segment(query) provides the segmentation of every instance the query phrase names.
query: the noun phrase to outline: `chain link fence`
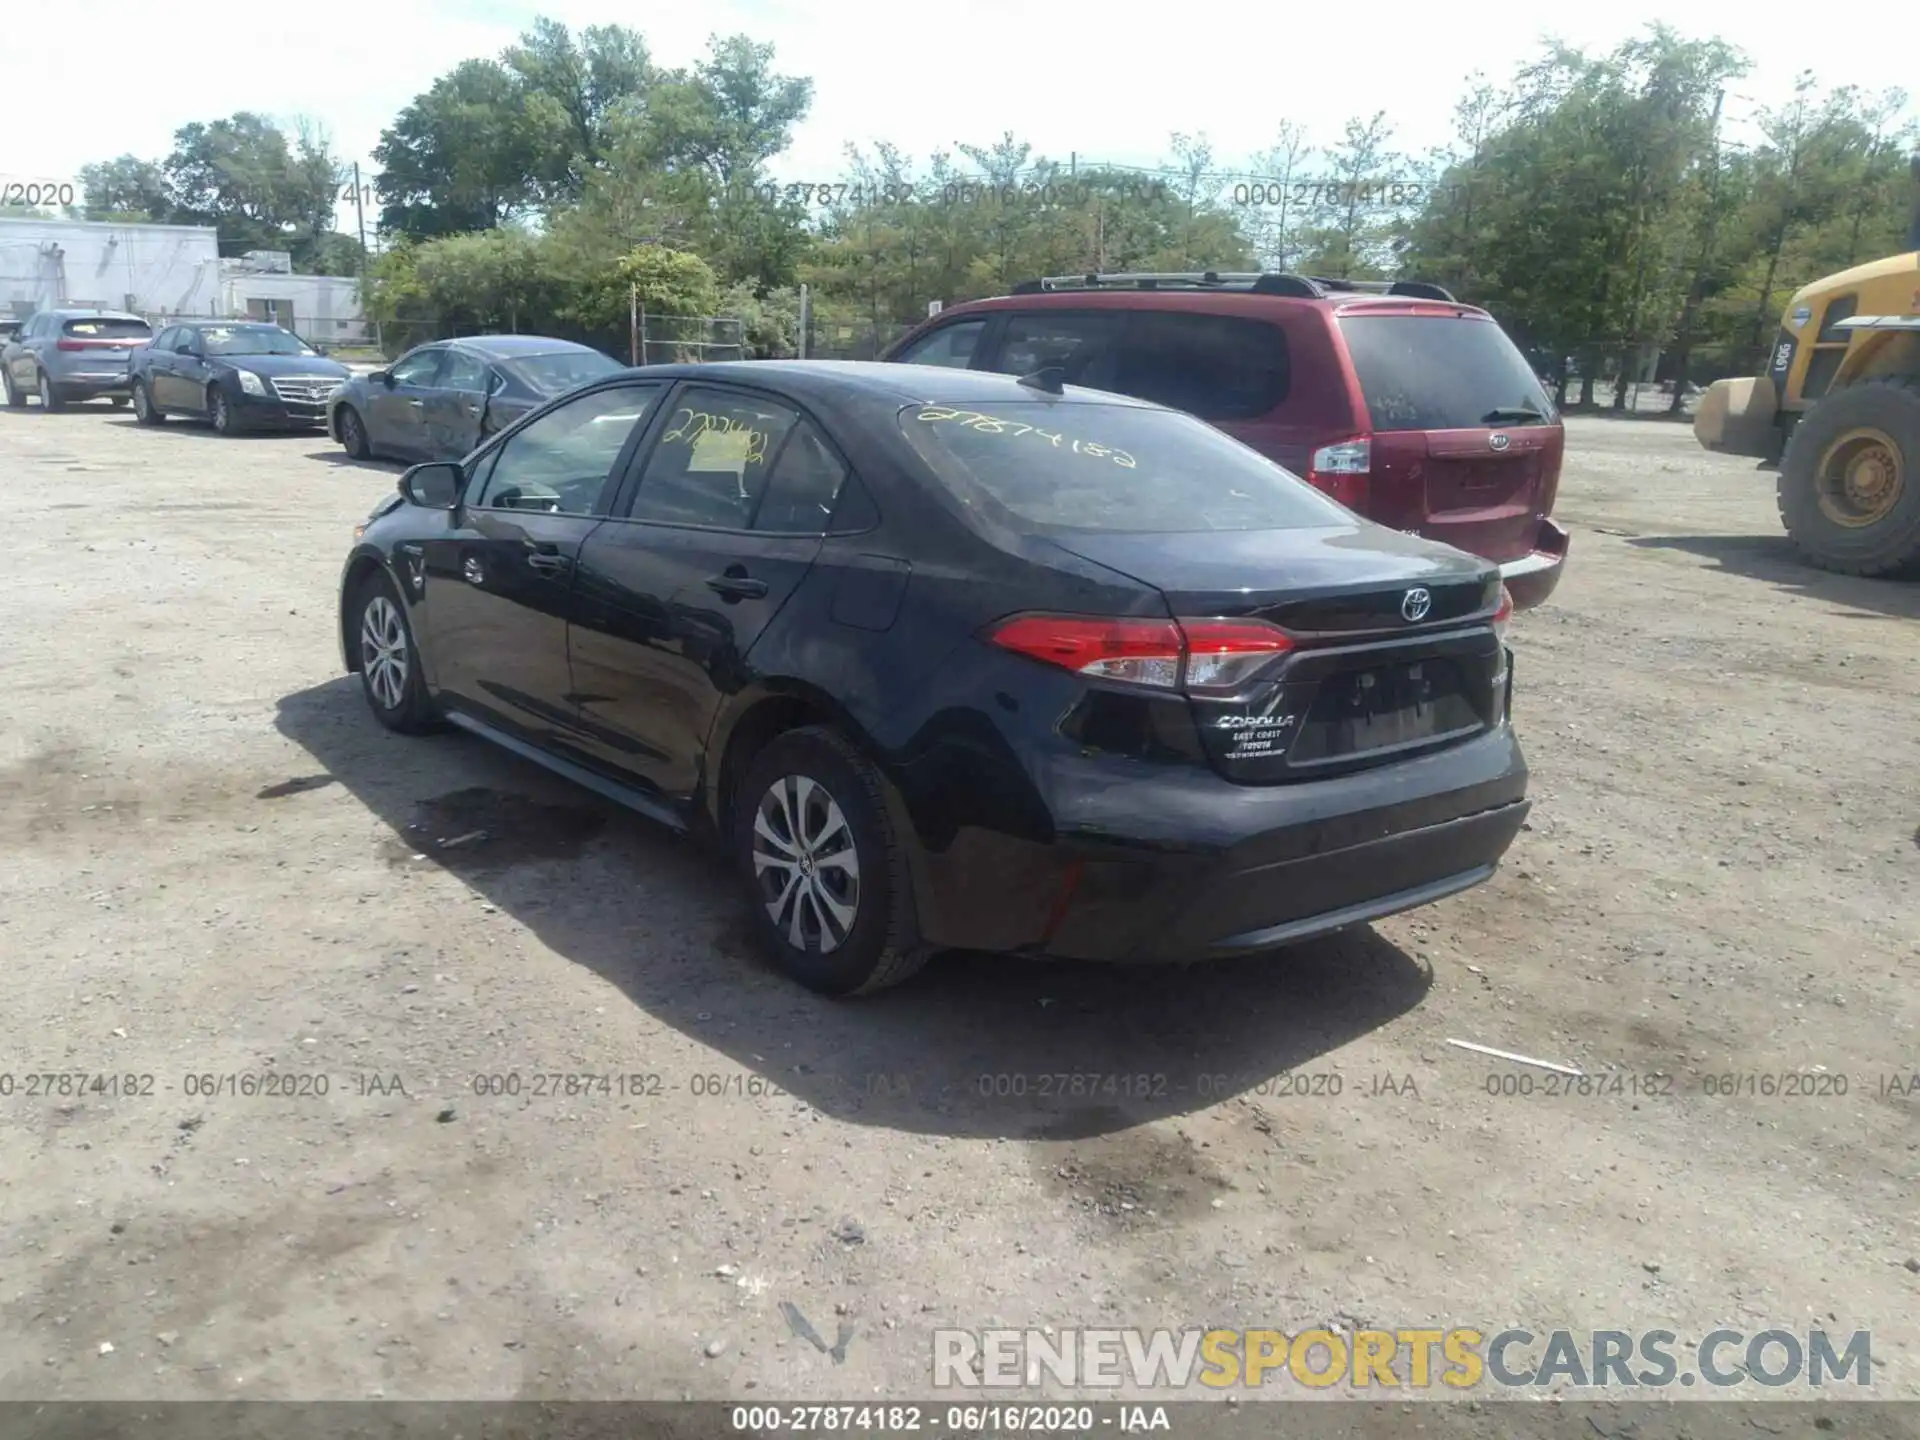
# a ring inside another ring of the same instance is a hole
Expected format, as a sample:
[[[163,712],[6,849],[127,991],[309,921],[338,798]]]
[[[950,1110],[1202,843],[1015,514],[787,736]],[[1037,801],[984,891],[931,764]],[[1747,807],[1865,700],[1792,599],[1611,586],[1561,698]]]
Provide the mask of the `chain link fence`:
[[[877,359],[887,348],[914,328],[907,324],[860,322],[842,323],[814,315],[806,356],[813,359],[868,361]]]

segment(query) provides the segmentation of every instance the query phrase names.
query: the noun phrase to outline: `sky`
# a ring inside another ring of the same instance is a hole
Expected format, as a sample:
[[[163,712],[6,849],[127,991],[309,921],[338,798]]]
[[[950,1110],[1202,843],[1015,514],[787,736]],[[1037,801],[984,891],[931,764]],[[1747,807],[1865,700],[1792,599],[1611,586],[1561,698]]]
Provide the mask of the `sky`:
[[[1689,38],[1707,38],[1716,19],[1756,67],[1727,100],[1735,124],[1761,104],[1784,101],[1800,68],[1872,91],[1896,87],[1913,72],[1910,49],[1859,45],[1855,26],[1769,23],[1765,9],[1660,5],[1641,0],[1577,7],[1465,3],[1375,8],[1361,43],[1313,52],[1335,32],[1324,20],[1302,30],[1290,6],[1223,3],[1184,23],[1177,8],[1063,5],[1048,13],[1020,0],[957,0],[926,8],[872,0],[726,0],[652,7],[574,0],[527,6],[494,0],[382,0],[329,13],[304,6],[249,7],[228,20],[130,0],[80,0],[74,5],[16,4],[6,23],[5,50],[32,63],[5,63],[9,114],[42,119],[0,137],[0,183],[77,183],[81,165],[125,153],[162,158],[177,126],[245,110],[320,120],[339,154],[372,173],[371,152],[383,127],[439,74],[468,57],[496,54],[542,13],[575,27],[618,22],[641,30],[659,64],[686,65],[703,54],[710,34],[741,32],[775,44],[777,69],[815,80],[813,109],[772,169],[786,183],[840,180],[845,145],[889,138],[918,159],[961,142],[988,144],[1010,130],[1047,158],[1151,166],[1168,162],[1172,132],[1207,138],[1219,170],[1243,170],[1285,119],[1306,126],[1308,141],[1336,139],[1346,120],[1386,110],[1399,148],[1416,153],[1447,141],[1452,107],[1475,70],[1502,81],[1549,36],[1590,49],[1608,48],[1662,18]],[[101,44],[115,58],[110,104],[85,99],[102,81]]]

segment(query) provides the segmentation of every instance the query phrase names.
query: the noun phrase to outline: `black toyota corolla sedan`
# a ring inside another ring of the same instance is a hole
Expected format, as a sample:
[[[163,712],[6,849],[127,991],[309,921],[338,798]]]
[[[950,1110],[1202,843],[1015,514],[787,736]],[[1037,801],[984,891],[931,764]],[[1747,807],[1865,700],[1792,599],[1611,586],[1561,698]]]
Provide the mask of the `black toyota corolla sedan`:
[[[875,990],[908,976],[933,948],[970,948],[1102,960],[1189,960],[1261,950],[1430,902],[1488,879],[1525,817],[1527,768],[1509,723],[1508,597],[1489,562],[1367,522],[1204,422],[1146,403],[1057,384],[1057,371],[1021,378],[912,365],[752,362],[627,370],[539,409],[460,462],[416,465],[362,529],[341,577],[340,641],[378,720],[409,733],[450,721],[676,828],[716,839],[732,852],[765,943],[794,978],[831,995]]]

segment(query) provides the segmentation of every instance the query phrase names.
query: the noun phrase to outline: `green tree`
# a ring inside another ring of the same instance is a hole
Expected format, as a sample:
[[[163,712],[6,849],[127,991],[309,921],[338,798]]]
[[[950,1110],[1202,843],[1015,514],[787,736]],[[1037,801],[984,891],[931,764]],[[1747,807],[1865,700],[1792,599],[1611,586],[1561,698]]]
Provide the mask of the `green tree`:
[[[1404,169],[1404,161],[1389,147],[1393,131],[1382,110],[1366,120],[1348,120],[1339,141],[1327,148],[1325,177],[1312,191],[1309,224],[1301,236],[1302,263],[1310,273],[1339,278],[1381,278],[1392,268],[1395,218],[1380,193],[1391,177]]]
[[[79,176],[83,195],[82,209],[86,220],[167,223],[174,210],[164,171],[159,164],[126,153],[115,159],[82,166]]]
[[[285,134],[266,117],[252,112],[240,112],[221,120],[191,123],[177,130],[173,149],[163,164],[175,223],[209,226],[219,231],[222,253],[237,254],[253,249],[284,249],[301,207],[290,182],[293,160]]]
[[[535,134],[543,144],[527,181],[548,206],[579,198],[587,178],[609,160],[619,116],[640,113],[655,75],[643,37],[632,29],[616,25],[586,27],[577,39],[564,24],[543,17],[500,57],[503,69],[516,80]]]
[[[374,184],[381,204],[379,227],[384,232],[424,238],[497,227],[532,211],[540,198],[540,175],[552,168],[554,155],[565,148],[552,107],[537,105],[520,77],[493,60],[468,60],[436,80],[428,91],[416,97],[383,133],[372,154],[381,171]]]

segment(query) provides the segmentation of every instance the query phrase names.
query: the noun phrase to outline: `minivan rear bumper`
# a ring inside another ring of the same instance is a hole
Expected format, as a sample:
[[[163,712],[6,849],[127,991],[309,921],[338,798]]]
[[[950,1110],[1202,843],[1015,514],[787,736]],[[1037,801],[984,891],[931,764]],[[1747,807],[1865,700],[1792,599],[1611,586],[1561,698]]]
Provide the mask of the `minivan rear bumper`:
[[[1515,611],[1524,611],[1543,603],[1555,590],[1563,573],[1570,542],[1569,532],[1552,520],[1543,517],[1535,543],[1535,548],[1526,556],[1500,563],[1501,577],[1513,599]]]

